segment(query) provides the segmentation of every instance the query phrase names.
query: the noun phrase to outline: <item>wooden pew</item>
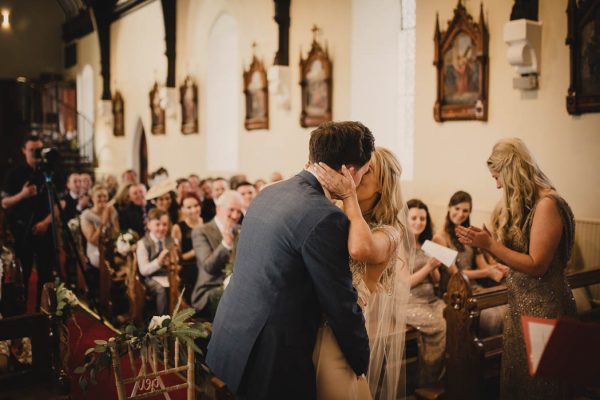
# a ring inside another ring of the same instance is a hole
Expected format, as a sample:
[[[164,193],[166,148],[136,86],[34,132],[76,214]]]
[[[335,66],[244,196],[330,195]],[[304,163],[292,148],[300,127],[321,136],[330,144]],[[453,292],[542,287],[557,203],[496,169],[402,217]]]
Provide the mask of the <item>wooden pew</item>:
[[[479,336],[479,317],[482,310],[502,305],[507,303],[507,290],[505,286],[499,286],[480,290],[474,293],[466,278],[461,274],[455,274],[448,283],[448,289],[444,297],[447,306],[444,311],[444,316],[447,322],[446,355],[446,367],[447,375],[446,394],[448,399],[474,399],[493,398],[497,396],[499,386],[500,364],[502,353],[502,334],[484,338]],[[588,286],[593,284],[600,283],[600,268],[588,271],[571,274],[566,276],[572,289]],[[600,320],[600,309],[594,309],[582,316],[585,319]]]
[[[39,398],[48,398],[52,395],[58,394],[57,386],[54,379],[55,375],[52,363],[52,346],[50,320],[47,315],[36,313],[0,319],[0,340],[14,340],[26,337],[31,338],[32,354],[32,363],[30,367],[21,368],[8,372],[0,373],[0,386],[2,394],[6,398],[30,398],[28,396],[35,396]]]

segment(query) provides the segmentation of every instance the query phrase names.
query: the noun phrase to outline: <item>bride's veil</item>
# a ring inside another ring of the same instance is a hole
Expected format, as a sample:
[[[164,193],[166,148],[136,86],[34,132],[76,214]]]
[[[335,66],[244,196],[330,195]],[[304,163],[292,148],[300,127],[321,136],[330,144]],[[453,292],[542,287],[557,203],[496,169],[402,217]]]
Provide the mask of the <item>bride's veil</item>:
[[[371,353],[367,379],[369,383],[371,393],[374,400],[393,400],[405,397],[406,391],[405,366],[403,362],[405,346],[405,340],[407,305],[410,292],[410,276],[413,270],[415,253],[415,243],[414,236],[408,227],[407,208],[405,203],[399,215],[400,225],[395,254],[395,263],[393,268],[389,268],[389,273],[384,273],[380,281],[380,288],[370,296],[365,312],[365,316],[370,343]]]

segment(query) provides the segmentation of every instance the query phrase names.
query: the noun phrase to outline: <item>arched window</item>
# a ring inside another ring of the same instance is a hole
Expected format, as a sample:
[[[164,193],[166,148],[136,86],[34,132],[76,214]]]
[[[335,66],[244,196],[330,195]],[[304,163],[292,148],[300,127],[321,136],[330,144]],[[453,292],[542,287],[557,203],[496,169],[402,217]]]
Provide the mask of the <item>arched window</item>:
[[[361,121],[373,131],[377,145],[387,147],[397,155],[403,167],[403,180],[413,179],[414,107],[415,45],[416,0],[382,0],[375,2],[368,0],[353,0],[352,5],[351,83],[351,119]],[[379,28],[372,29],[373,25]]]
[[[210,32],[208,42],[206,89],[206,162],[206,169],[216,171],[237,171],[239,158],[238,154],[240,127],[240,106],[241,86],[240,78],[239,31],[237,21],[229,14],[221,14],[214,23]]]
[[[78,119],[77,123],[78,131],[78,139],[81,156],[86,157],[89,161],[93,160],[94,147],[93,142],[94,138],[93,134],[94,130],[94,76],[92,67],[89,64],[84,66],[82,70],[77,77],[77,103]]]

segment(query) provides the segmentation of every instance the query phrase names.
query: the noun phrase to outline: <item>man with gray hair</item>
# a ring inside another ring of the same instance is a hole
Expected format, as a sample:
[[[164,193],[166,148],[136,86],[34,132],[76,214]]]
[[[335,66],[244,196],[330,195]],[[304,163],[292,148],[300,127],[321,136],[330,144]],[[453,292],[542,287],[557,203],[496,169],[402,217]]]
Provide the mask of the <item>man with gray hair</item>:
[[[237,191],[227,190],[216,201],[216,215],[210,222],[194,229],[192,235],[193,247],[195,251],[198,270],[198,277],[191,297],[192,305],[198,312],[197,316],[212,320],[214,316],[221,295],[223,291],[222,286],[225,276],[225,268],[229,261],[234,248],[235,239],[239,230],[239,221],[242,214],[243,199]]]

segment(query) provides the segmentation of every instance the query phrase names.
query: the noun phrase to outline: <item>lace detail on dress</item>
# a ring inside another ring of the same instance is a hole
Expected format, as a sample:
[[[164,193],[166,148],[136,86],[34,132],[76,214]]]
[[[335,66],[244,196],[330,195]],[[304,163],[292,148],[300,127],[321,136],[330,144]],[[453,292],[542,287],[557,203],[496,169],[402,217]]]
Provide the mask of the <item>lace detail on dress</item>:
[[[400,236],[400,232],[391,226],[387,225],[374,225],[370,227],[372,232],[382,231],[387,235],[392,247],[391,255],[387,265],[380,277],[377,286],[377,291],[381,291],[391,295],[393,291],[393,286],[396,270],[395,266],[398,259]],[[349,263],[352,276],[353,286],[357,289],[359,296],[359,303],[363,308],[368,302],[360,295],[364,295],[364,289],[368,293],[370,293],[364,282],[364,278],[366,273],[366,263],[350,258]]]

